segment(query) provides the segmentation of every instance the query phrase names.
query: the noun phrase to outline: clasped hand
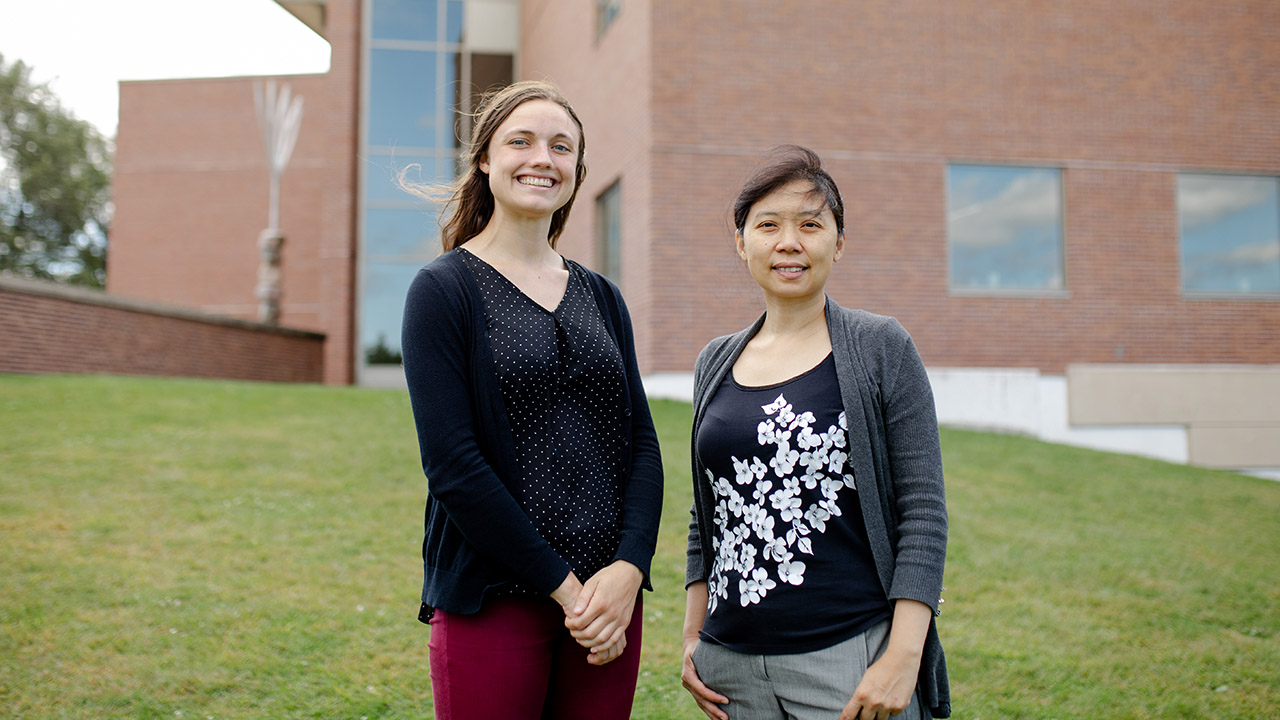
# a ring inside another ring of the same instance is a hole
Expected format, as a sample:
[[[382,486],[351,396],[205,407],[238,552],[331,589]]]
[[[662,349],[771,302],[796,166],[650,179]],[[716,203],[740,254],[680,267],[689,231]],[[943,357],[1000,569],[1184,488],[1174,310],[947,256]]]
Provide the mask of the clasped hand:
[[[583,584],[571,572],[552,596],[561,606],[566,616],[565,625],[578,643],[590,651],[588,662],[595,665],[604,665],[620,656],[625,649],[626,643],[625,631],[629,625],[643,577],[641,571],[631,563],[619,560],[600,570]]]

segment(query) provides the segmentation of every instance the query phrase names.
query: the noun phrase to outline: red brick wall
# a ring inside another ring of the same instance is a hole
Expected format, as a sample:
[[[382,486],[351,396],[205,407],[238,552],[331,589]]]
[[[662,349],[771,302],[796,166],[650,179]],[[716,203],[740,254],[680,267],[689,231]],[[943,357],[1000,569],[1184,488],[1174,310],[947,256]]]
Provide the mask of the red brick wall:
[[[177,376],[292,382],[320,382],[323,378],[324,335],[266,326],[244,321],[200,317],[194,312],[161,308],[149,303],[119,299],[104,294],[35,281],[0,278],[0,373],[98,373]]]
[[[548,78],[562,85],[586,125],[589,171],[561,245],[566,254],[594,266],[595,196],[620,177],[623,191],[624,292],[632,312],[644,371],[688,370],[706,340],[749,324],[763,305],[733,251],[728,209],[743,178],[767,147],[788,141],[808,145],[823,155],[846,197],[849,247],[828,289],[842,303],[896,316],[909,328],[931,366],[1023,366],[1059,373],[1071,362],[1280,363],[1280,300],[1185,299],[1180,292],[1175,186],[1178,171],[1280,173],[1280,2],[1252,0],[1223,4],[1198,0],[987,3],[970,0],[800,2],[793,0],[628,0],[602,39],[595,38],[595,0],[523,0],[519,78]],[[266,170],[254,120],[249,79],[122,84],[121,125],[108,287],[114,292],[252,317],[257,241],[266,213]],[[327,5],[334,67],[328,75],[291,80],[307,100],[302,136],[284,181],[284,323],[326,332],[326,381],[352,380],[356,115],[359,1],[331,0]],[[1038,297],[958,294],[948,290],[945,180],[948,163],[1029,164],[1063,168],[1066,292]]]
[[[1180,291],[1175,183],[1178,171],[1280,173],[1280,3],[1250,0],[1225,5],[1198,0],[989,3],[972,0],[789,2],[774,0],[628,0],[613,31],[645,32],[649,50],[631,50],[638,37],[593,44],[591,0],[550,3],[528,0],[522,8],[539,23],[524,35],[523,76],[553,75],[581,108],[589,137],[614,134],[618,127],[645,127],[620,139],[631,147],[648,141],[647,158],[629,161],[646,170],[648,208],[624,212],[628,301],[645,320],[640,326],[645,371],[687,370],[705,341],[748,324],[764,306],[733,251],[728,208],[742,181],[765,148],[788,141],[808,145],[821,153],[846,196],[849,247],[828,288],[840,303],[896,316],[911,330],[930,366],[1022,366],[1060,373],[1070,362],[1280,363],[1280,300],[1185,300]],[[948,290],[945,177],[949,162],[1044,165],[1063,169],[1066,292],[1041,297],[960,295]],[[630,115],[649,110],[648,123]]]
[[[707,338],[746,325],[763,307],[732,252],[727,207],[760,151],[777,143],[798,142],[822,154],[846,197],[849,247],[828,288],[839,302],[897,316],[914,335],[929,365],[1022,366],[1060,373],[1070,362],[1280,363],[1280,300],[1184,300],[1180,289],[1175,174],[1184,170],[1280,174],[1280,5],[1267,0],[1222,4],[1190,0],[992,3],[962,0],[805,3],[653,0],[654,221],[650,228],[653,266],[670,269],[654,275],[659,333],[651,345],[650,369],[687,369]],[[1054,297],[982,297],[948,292],[945,177],[950,162],[1037,164],[1064,168],[1066,292]]]
[[[596,40],[595,0],[552,1],[526,1],[522,3],[521,52],[517,69],[520,79],[550,80],[561,87],[583,122],[586,136],[588,172],[558,247],[563,254],[596,269],[596,199],[598,195],[619,180],[622,194],[622,289],[631,315],[642,365],[648,369],[652,340],[663,331],[655,325],[655,310],[661,303],[654,290],[661,286],[654,280],[648,229],[652,220],[652,129],[650,36],[652,32],[647,2],[627,2],[604,35]]]
[[[207,312],[251,319],[256,317],[257,236],[267,223],[268,171],[253,105],[253,85],[266,78],[226,78],[121,83],[120,121],[113,189],[117,213],[111,228],[108,261],[108,291],[118,295],[175,304]],[[327,4],[327,37],[331,46],[331,69],[324,75],[282,77],[305,102],[299,140],[281,182],[281,225],[284,233],[281,324],[325,333],[325,382],[346,384],[353,379],[353,312],[354,302],[359,0],[330,0]]]

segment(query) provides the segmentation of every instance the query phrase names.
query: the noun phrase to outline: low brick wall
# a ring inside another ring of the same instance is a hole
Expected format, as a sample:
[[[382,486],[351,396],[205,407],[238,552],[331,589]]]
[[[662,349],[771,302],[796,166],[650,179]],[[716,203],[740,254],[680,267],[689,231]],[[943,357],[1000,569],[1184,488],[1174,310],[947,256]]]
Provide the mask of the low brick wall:
[[[100,373],[197,377],[288,382],[322,382],[324,334],[272,326],[231,318],[219,317],[47,282],[0,277],[0,373]]]

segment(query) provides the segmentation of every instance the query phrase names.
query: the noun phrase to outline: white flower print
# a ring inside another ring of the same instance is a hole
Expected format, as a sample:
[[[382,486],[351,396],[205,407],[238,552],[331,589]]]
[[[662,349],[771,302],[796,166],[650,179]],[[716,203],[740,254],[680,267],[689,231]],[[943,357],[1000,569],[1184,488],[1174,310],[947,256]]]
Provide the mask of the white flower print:
[[[745,576],[739,580],[740,602],[743,607],[760,602],[770,589],[776,588],[776,583],[770,578],[764,569],[758,568],[752,572],[749,578]]]
[[[728,601],[736,584],[739,603],[744,607],[761,602],[779,583],[799,587],[804,581],[807,565],[795,555],[814,555],[812,533],[824,534],[832,518],[843,516],[838,501],[841,492],[855,488],[853,475],[847,472],[847,419],[844,413],[824,430],[815,429],[816,419],[811,411],[797,412],[781,393],[770,403],[761,407],[768,417],[757,425],[757,442],[763,447],[773,446],[773,452],[741,458],[732,457],[733,477],[716,479],[710,471],[706,474],[717,498],[713,518],[718,537],[711,543],[716,555],[708,584],[708,612],[715,612],[721,601]],[[745,485],[752,485],[749,498],[746,494]]]
[[[772,489],[772,480],[762,480],[756,484],[752,494],[753,498],[760,504],[764,504],[768,491]]]
[[[828,459],[827,467],[830,472],[835,473],[839,473],[843,468],[847,460],[847,453],[841,450],[837,449],[831,452]]]
[[[780,562],[790,558],[793,555],[787,549],[786,541],[780,537],[775,537],[773,540],[767,543],[762,554],[763,558],[767,560],[772,560]]]
[[[761,407],[765,412],[770,415],[777,413],[784,408],[790,407],[790,403],[786,401],[784,396],[781,393],[773,402]]]
[[[779,573],[779,579],[793,585],[800,585],[803,581],[803,577],[806,567],[804,563],[800,561],[794,561],[789,558],[786,561],[780,562],[778,567]]]
[[[741,517],[744,499],[734,491],[728,496],[728,511],[736,517]]]
[[[779,490],[770,497],[772,507],[780,511],[780,517],[782,522],[786,523],[802,516],[802,512],[801,508],[802,502],[800,498],[783,490]]]
[[[774,541],[774,534],[773,530],[776,523],[775,518],[769,514],[765,510],[761,509],[756,515],[755,520],[752,524],[752,528],[760,539],[767,543]]]
[[[713,481],[713,485],[717,494],[724,497],[728,497],[734,492],[732,487],[726,479],[722,478]]]
[[[826,528],[826,522],[831,516],[829,512],[820,505],[813,505],[804,514],[804,518],[808,521],[811,527],[821,533],[825,532]]]
[[[766,420],[758,423],[758,442],[762,445],[772,444],[774,442],[775,426],[773,420]]]
[[[822,446],[823,442],[822,435],[813,433],[811,429],[806,426],[796,435],[796,441],[798,446],[807,451]]]
[[[780,445],[778,451],[773,458],[770,459],[769,463],[777,476],[782,477],[793,473],[794,467],[800,456],[799,452],[785,447],[784,445]]]
[[[835,501],[838,496],[839,491],[845,487],[844,480],[837,478],[823,478],[821,483],[823,496],[829,501]]]
[[[843,511],[839,507],[838,503],[833,500],[823,500],[818,503],[818,505],[829,513],[831,517],[839,517],[843,515]]]
[[[743,543],[739,551],[735,568],[740,573],[744,575],[755,569],[755,557],[758,551],[755,546],[748,543]]]

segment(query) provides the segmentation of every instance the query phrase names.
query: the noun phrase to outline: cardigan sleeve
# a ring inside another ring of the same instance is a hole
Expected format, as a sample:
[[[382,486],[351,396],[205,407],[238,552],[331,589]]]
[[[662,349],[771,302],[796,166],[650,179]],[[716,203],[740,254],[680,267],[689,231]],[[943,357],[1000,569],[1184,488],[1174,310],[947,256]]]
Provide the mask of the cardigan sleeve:
[[[937,611],[940,598],[946,551],[948,524],[941,452],[935,406],[930,382],[919,354],[907,331],[893,319],[893,340],[887,345],[882,380],[882,402],[885,437],[897,523],[894,576],[889,592],[890,599],[905,598],[921,601]]]
[[[617,334],[619,349],[623,358],[630,397],[630,464],[624,496],[620,541],[614,560],[626,560],[644,573],[646,586],[652,586],[649,580],[652,558],[655,552],[664,490],[664,476],[658,440],[638,366],[630,317],[617,287],[607,284],[616,304],[618,323]]]
[[[469,356],[473,341],[459,289],[448,291],[430,267],[419,272],[408,291],[402,329],[402,348],[404,367],[430,496],[441,505],[466,542],[492,563],[507,570],[513,577],[548,595],[562,583],[572,569],[540,534],[483,454],[478,434],[481,422],[475,415],[474,382]]]
[[[717,338],[705,347],[700,353],[695,364],[694,375],[694,421],[691,430],[690,447],[691,477],[693,485],[693,499],[690,509],[690,517],[686,555],[686,564],[685,587],[696,582],[706,581],[709,575],[708,559],[704,557],[700,521],[702,512],[699,507],[699,493],[704,471],[698,458],[696,443],[696,433],[699,417],[698,410],[699,400],[706,391],[707,376],[716,348],[723,344],[724,338]]]

